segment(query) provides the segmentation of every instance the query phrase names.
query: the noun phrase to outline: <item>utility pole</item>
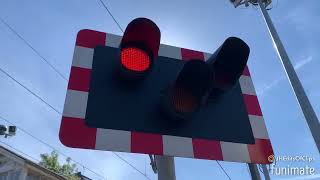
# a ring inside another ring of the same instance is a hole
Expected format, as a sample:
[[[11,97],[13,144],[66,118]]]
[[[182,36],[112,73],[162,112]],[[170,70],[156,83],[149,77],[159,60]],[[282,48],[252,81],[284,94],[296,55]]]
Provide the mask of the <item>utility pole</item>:
[[[270,177],[269,172],[266,165],[264,164],[261,165],[265,179],[266,180],[270,180]]]
[[[250,169],[251,179],[254,180],[261,180],[261,178],[256,164],[250,163],[248,163],[249,171]]]
[[[157,156],[156,154],[155,159],[157,168],[158,176],[158,180],[176,180],[175,171],[174,157],[166,156]]]
[[[249,3],[256,6],[259,6],[264,19],[269,31],[271,37],[276,49],[277,53],[279,57],[292,87],[305,118],[309,128],[319,152],[320,152],[320,125],[319,121],[311,104],[299,79],[292,64],[289,59],[289,57],[283,45],[277,32],[267,11],[266,7],[271,4],[272,0],[229,0],[237,7],[243,4],[249,7]]]
[[[270,17],[266,9],[269,4],[271,4],[272,0],[230,0],[230,2],[234,4],[235,8],[241,5],[249,6],[249,4],[256,6],[259,6],[264,19],[266,24],[272,40],[274,44],[278,55],[280,59],[286,73],[289,81],[292,87],[305,118],[318,150],[320,153],[320,123],[310,102],[298,77],[286,51],[274,26]],[[265,165],[262,165],[263,172],[266,179],[270,179],[268,171]],[[252,177],[253,179],[255,173],[254,168],[252,164],[248,164],[249,166]]]
[[[320,152],[320,124],[313,108],[309,100],[299,79],[292,64],[289,59],[289,57],[280,39],[276,30],[266,9],[266,4],[262,1],[264,0],[258,0],[258,3],[268,28],[270,34],[277,50],[277,52],[280,58],[284,68],[287,74],[287,76],[293,89],[300,106],[302,110],[314,140],[319,152]]]

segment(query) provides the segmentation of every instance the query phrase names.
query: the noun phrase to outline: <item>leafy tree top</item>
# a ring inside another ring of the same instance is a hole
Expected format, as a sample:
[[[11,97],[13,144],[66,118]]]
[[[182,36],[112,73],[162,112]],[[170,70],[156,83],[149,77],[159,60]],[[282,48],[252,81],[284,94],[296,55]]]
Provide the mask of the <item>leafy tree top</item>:
[[[59,156],[57,152],[56,151],[52,151],[50,154],[44,153],[46,154],[40,154],[41,160],[39,164],[44,167],[66,178],[69,180],[80,180],[80,179],[76,174],[78,171],[75,164],[71,163],[71,158],[68,157],[63,165],[60,165],[59,160],[58,161]]]

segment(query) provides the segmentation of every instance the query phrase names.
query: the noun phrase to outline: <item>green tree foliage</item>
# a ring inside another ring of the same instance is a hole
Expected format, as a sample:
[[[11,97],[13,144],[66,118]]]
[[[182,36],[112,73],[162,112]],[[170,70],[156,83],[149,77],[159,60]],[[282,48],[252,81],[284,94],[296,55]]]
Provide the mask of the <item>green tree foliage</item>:
[[[75,175],[77,172],[76,165],[71,163],[71,158],[67,158],[65,163],[62,165],[61,166],[58,160],[58,158],[59,156],[57,152],[53,151],[52,150],[51,154],[46,154],[48,153],[42,154],[40,155],[41,159],[40,163],[39,164],[44,167],[60,175],[65,177],[69,180],[80,180],[80,178],[76,175]]]

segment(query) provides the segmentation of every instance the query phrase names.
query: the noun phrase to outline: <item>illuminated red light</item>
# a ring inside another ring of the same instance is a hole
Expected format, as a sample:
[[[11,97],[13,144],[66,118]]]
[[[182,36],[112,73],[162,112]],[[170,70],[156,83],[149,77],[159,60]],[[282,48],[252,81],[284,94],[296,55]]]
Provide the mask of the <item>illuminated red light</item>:
[[[150,67],[151,62],[149,57],[147,53],[144,51],[138,48],[132,47],[128,47],[130,48],[125,48],[121,50],[121,64],[127,69],[132,71],[141,72],[148,70]]]

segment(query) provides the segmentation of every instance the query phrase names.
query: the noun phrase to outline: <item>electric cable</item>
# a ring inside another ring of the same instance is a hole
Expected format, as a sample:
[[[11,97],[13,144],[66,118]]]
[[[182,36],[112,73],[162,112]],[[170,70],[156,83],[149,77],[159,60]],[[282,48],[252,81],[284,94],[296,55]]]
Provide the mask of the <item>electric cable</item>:
[[[56,68],[43,56],[24,38],[11,26],[1,17],[0,16],[0,21],[6,26],[7,26],[8,30],[9,28],[11,32],[12,32],[22,41],[37,55],[48,65],[62,78],[67,81],[68,79]]]
[[[122,32],[123,33],[124,32],[120,25],[112,14],[105,2],[103,0],[99,0],[101,4],[105,9],[111,17],[115,23],[116,23],[118,27]]]
[[[22,154],[26,157],[28,157],[37,163],[38,163],[41,161],[25,153],[10,145],[0,140],[0,144],[1,143],[7,146],[21,154]]]
[[[59,154],[67,158],[71,156],[68,156],[55,148],[51,145],[43,141],[30,133],[22,128],[16,125],[2,116],[0,114],[0,119],[1,119],[6,122],[17,127],[18,130],[19,128],[19,130],[33,138],[39,142],[45,145],[53,150]],[[108,179],[106,178],[102,175],[96,172],[85,166],[79,162],[76,161],[71,158],[71,162],[72,161],[77,164],[83,167],[88,170],[92,173],[98,176],[103,178],[104,179]],[[32,156],[26,155],[29,157],[31,157]],[[39,161],[40,160],[36,161],[39,162]],[[24,152],[23,154],[25,154]]]
[[[220,167],[224,173],[228,178],[230,180],[231,180],[230,176],[228,174],[219,162],[216,160],[216,162]]]
[[[71,157],[65,154],[60,151],[59,152],[56,148],[49,144],[43,141],[30,133],[24,129],[16,125],[2,116],[0,114],[0,119],[1,119],[10,124],[15,126],[20,130],[31,137],[35,139],[39,142],[49,147],[58,153],[64,156],[65,157]],[[146,178],[150,180],[152,180],[149,177],[137,168],[122,157],[116,153],[115,152],[111,152],[121,160],[127,164],[142,175]],[[75,161],[76,160],[71,159],[73,162],[83,167],[96,175],[105,178],[102,175],[95,172],[89,168],[85,166],[79,162]]]
[[[62,115],[62,113],[50,104],[47,102],[45,100],[35,93],[30,89],[21,83],[17,80],[11,75],[3,69],[0,66],[0,71],[7,76],[12,80],[22,87],[42,102],[57,113],[61,115]],[[111,153],[113,153],[120,159],[126,163],[130,166],[132,167],[140,173],[145,176],[145,174],[143,173],[131,164],[126,161],[114,152]],[[22,41],[24,39],[23,37],[17,34],[17,36],[21,37]],[[31,46],[30,48],[31,48],[37,52],[39,52]],[[23,41],[27,44],[28,44],[27,41]],[[14,29],[10,28],[11,29],[15,32]],[[2,20],[1,18],[0,16],[0,20]],[[148,177],[146,176],[146,178],[150,178]],[[42,57],[41,55],[38,56]],[[66,78],[65,80],[67,80]]]

